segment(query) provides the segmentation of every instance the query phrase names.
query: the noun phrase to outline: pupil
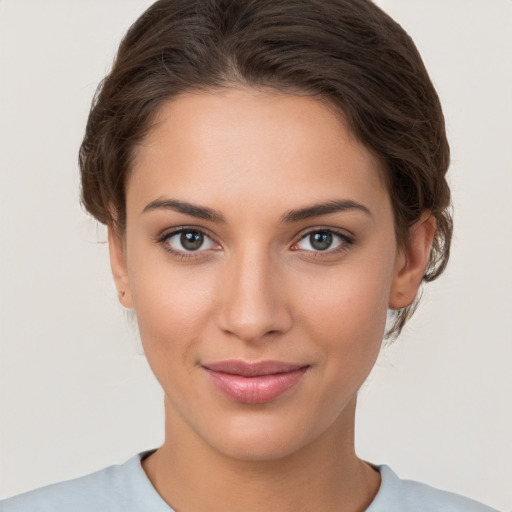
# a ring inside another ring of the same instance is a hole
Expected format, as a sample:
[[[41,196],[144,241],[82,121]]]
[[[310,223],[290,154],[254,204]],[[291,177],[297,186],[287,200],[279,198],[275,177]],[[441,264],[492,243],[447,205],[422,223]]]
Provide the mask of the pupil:
[[[324,232],[319,232],[312,234],[310,239],[312,247],[318,250],[322,251],[327,249],[331,246],[332,242],[332,234]]]
[[[180,239],[181,245],[187,250],[193,251],[199,249],[203,243],[203,235],[198,232],[192,231],[190,232],[185,232],[181,234]]]

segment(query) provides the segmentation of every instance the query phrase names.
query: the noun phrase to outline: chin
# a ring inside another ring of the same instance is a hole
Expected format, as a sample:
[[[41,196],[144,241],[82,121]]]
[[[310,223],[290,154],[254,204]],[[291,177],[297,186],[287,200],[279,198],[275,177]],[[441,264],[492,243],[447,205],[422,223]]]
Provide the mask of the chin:
[[[291,456],[302,448],[302,443],[291,442],[289,438],[276,436],[275,433],[270,439],[269,436],[263,435],[249,438],[241,436],[234,438],[220,440],[214,448],[225,456],[234,459],[242,461],[249,461],[268,462],[287,458]]]
[[[215,431],[209,429],[208,433],[201,435],[202,439],[218,452],[232,459],[247,461],[273,461],[287,458],[300,451],[310,444],[317,438],[321,436],[321,432],[312,432],[298,426],[303,422],[298,421],[288,422],[282,420],[291,418],[280,418],[276,421],[268,421],[268,418],[246,418],[231,421],[227,424],[217,423]]]

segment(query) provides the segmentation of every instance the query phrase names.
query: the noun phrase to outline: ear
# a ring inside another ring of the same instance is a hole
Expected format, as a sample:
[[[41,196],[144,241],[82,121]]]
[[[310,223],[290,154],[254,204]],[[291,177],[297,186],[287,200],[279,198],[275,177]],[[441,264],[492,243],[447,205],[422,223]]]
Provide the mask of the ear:
[[[127,308],[133,308],[133,304],[125,253],[124,251],[123,242],[120,237],[110,225],[108,228],[108,242],[111,266],[112,272],[120,303]]]
[[[436,226],[436,220],[429,212],[425,212],[419,220],[410,228],[407,246],[399,250],[396,259],[392,284],[390,292],[388,306],[392,309],[399,309],[407,306],[411,304],[416,296],[424,275],[430,252]]]

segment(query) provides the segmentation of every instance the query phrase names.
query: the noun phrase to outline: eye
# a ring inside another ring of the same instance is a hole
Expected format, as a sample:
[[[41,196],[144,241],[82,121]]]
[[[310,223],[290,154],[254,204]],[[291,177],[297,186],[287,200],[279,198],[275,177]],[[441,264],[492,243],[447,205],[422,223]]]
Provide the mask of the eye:
[[[308,233],[301,238],[299,242],[295,244],[293,248],[297,248],[301,250],[317,252],[331,252],[342,248],[347,244],[351,244],[352,240],[346,236],[331,230],[316,230]]]
[[[165,235],[162,239],[161,242],[167,245],[169,250],[176,252],[201,252],[210,249],[216,248],[217,244],[213,240],[200,230],[188,228],[186,229],[181,229]]]

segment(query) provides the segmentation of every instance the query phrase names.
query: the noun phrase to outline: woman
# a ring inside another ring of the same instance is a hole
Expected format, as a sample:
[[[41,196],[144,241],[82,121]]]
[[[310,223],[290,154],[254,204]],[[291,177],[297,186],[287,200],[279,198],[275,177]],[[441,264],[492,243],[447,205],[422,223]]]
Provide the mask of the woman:
[[[166,439],[158,450],[140,454],[126,463],[80,479],[35,491],[1,503],[0,511],[37,510],[261,510],[490,510],[465,498],[399,479],[386,465],[377,467],[359,459],[354,452],[354,421],[357,392],[375,363],[385,329],[388,309],[394,314],[386,336],[396,337],[416,306],[415,298],[422,281],[431,281],[443,273],[449,254],[451,227],[449,192],[445,177],[450,157],[440,103],[414,45],[401,28],[369,1],[283,1],[159,0],[133,25],[120,47],[116,62],[94,101],[80,155],[84,207],[108,228],[112,270],[121,304],[135,311],[146,356],[165,393]]]

